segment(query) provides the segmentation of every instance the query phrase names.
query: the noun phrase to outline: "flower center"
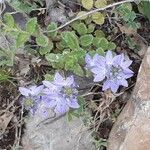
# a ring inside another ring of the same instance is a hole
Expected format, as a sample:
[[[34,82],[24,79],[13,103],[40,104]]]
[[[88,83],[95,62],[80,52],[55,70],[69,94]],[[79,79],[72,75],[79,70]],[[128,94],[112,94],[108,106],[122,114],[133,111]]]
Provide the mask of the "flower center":
[[[26,99],[25,99],[24,103],[25,107],[33,107],[34,105],[34,101],[32,99],[28,98]]]
[[[68,95],[66,96],[70,96],[74,93],[73,92],[72,88],[68,87],[64,87],[64,94]]]
[[[120,67],[111,66],[111,68],[110,66],[107,72],[107,78],[114,78],[118,77],[119,73],[122,71]]]

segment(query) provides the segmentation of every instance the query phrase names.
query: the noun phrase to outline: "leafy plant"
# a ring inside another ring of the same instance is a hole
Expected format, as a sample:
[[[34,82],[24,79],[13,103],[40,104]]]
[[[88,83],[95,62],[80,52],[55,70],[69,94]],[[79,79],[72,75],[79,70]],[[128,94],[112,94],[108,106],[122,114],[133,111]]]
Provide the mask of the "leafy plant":
[[[105,7],[107,5],[107,1],[105,0],[95,0],[97,1],[93,0],[81,0],[81,3],[84,8],[88,10],[90,10],[95,7],[98,8]],[[90,16],[88,17],[91,18],[93,22],[99,25],[100,25],[104,24],[105,18],[105,14],[100,12],[96,12],[94,13]],[[78,15],[79,16],[85,14],[85,11],[81,11],[83,12],[79,12]],[[82,17],[81,20],[87,19],[87,17]]]
[[[35,0],[31,2],[30,1],[18,0],[8,0],[9,4],[10,5],[17,11],[24,13],[27,13],[28,14],[35,9],[35,10],[41,7],[38,6],[40,5],[43,6],[45,4],[43,2],[39,0]],[[38,3],[39,5],[37,5]]]
[[[126,26],[134,29],[138,29],[140,26],[140,22],[139,24],[136,20],[135,22],[136,17],[136,13],[132,10],[132,6],[131,3],[126,3],[124,4],[123,4],[117,7],[117,10],[120,15],[122,18]]]
[[[97,150],[101,149],[100,150],[102,149],[103,150],[104,147],[107,147],[107,143],[106,139],[102,139],[102,138],[98,140],[95,140],[94,138],[93,142],[95,145]]]
[[[9,81],[10,75],[9,77],[9,72],[4,68],[0,68],[0,84],[2,82]]]
[[[13,50],[8,49],[4,49],[0,47],[0,66],[13,66],[14,59],[15,53]]]
[[[76,74],[77,75],[82,76],[85,74],[84,65],[85,61],[84,60],[86,53],[89,52],[93,54],[97,53],[103,55],[107,49],[111,50],[115,49],[116,45],[112,42],[109,42],[104,36],[104,34],[101,30],[100,34],[96,34],[96,36],[92,36],[95,30],[95,25],[91,24],[86,25],[86,23],[78,21],[72,24],[71,27],[74,31],[65,31],[60,34],[58,33],[52,38],[51,36],[51,40],[54,41],[53,43],[53,47],[49,52],[42,48],[40,52],[45,51],[45,56],[47,60],[53,68],[60,69],[65,69],[66,71],[70,71]],[[55,43],[55,38],[60,40],[56,42]],[[53,23],[48,26],[51,27]],[[53,49],[56,47],[58,49]],[[55,34],[56,32],[52,33]]]
[[[150,6],[150,1],[142,1],[138,6],[139,11],[144,15],[150,20],[150,10],[149,12]]]

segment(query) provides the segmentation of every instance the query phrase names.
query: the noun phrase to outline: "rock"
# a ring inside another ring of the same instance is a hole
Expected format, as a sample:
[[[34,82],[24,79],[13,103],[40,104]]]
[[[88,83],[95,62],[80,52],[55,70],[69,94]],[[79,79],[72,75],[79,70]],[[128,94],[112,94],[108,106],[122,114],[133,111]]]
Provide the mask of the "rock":
[[[137,82],[131,97],[127,104],[119,116],[117,121],[114,125],[110,134],[108,142],[108,150],[149,150],[150,148],[150,47],[149,47],[141,65],[137,79]]]
[[[82,121],[78,118],[73,119],[72,121],[68,122],[67,117],[64,115],[60,117],[53,119],[52,118],[43,123],[40,122],[44,119],[39,115],[38,111],[37,113],[34,117],[29,117],[28,121],[26,123],[26,128],[24,133],[25,133],[22,138],[23,150],[95,150],[95,148],[92,144],[92,139],[89,132],[88,131],[87,127],[85,127]],[[54,116],[53,112],[49,112],[50,117]]]

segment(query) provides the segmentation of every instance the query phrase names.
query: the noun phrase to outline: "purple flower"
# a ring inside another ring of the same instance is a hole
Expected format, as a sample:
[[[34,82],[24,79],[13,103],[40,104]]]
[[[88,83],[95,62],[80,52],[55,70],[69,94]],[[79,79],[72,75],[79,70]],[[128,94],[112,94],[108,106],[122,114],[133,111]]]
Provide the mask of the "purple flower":
[[[114,56],[113,57],[113,53],[110,51],[109,50],[106,54],[105,58],[103,60],[102,58],[94,62],[93,69],[92,67],[91,72],[93,72],[94,76],[94,82],[104,81],[103,88],[103,90],[111,89],[113,93],[117,92],[118,89],[120,85],[123,86],[127,87],[128,85],[127,79],[133,76],[133,71],[130,70],[129,67],[131,65],[132,61],[130,60],[126,60],[123,54],[118,55]],[[94,57],[93,58],[94,60]]]
[[[32,86],[27,88],[25,87],[19,87],[19,90],[22,95],[26,97],[31,96],[38,96],[42,91],[44,87],[43,85],[39,86],[38,87],[36,86]]]
[[[77,98],[78,92],[76,88],[76,84],[75,84],[73,76],[67,77],[66,79],[64,78],[57,72],[55,75],[54,80],[53,82],[47,81],[43,81],[44,86],[45,84],[46,90],[45,88],[43,92],[45,95],[44,94],[43,98],[45,102],[45,106],[48,108],[53,108],[56,113],[59,114],[63,114],[69,110],[69,108],[79,108],[79,103],[78,105]]]
[[[27,87],[28,88],[24,87],[19,87],[19,90],[20,92],[24,97],[22,101],[23,106],[24,104],[25,109],[30,110],[30,113],[33,115],[38,108],[39,103],[40,105],[41,99],[41,94],[44,87],[43,85],[39,86],[35,86]]]
[[[87,69],[91,69],[96,66],[97,66],[98,63],[102,63],[105,62],[105,58],[104,57],[97,54],[94,55],[93,58],[88,54],[87,53],[85,58],[86,66]],[[101,61],[100,62],[100,60],[101,60]]]

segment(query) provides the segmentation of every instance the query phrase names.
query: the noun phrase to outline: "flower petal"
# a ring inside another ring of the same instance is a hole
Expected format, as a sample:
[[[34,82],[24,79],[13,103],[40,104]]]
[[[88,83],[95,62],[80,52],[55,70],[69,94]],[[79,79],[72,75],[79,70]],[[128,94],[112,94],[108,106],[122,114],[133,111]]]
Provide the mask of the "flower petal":
[[[104,91],[110,88],[110,84],[109,80],[106,80],[103,85],[102,88],[103,92]]]
[[[57,83],[55,84],[60,83],[64,82],[64,78],[57,72],[56,71],[54,79],[54,83]]]
[[[27,97],[28,95],[29,97],[30,91],[28,88],[23,87],[19,87],[19,90],[22,95]]]
[[[124,55],[122,54],[118,55],[116,55],[113,59],[113,65],[116,67],[120,66],[121,62],[125,61],[124,60]]]
[[[67,77],[65,82],[65,86],[72,86],[70,85],[75,86],[74,77],[72,76],[68,77]]]
[[[51,88],[52,87],[52,83],[49,81],[45,81],[47,80],[43,81],[42,80],[43,85],[47,87],[47,88]]]
[[[125,61],[121,63],[121,67],[124,69],[128,68],[132,63],[134,61],[128,60]]]
[[[58,114],[63,114],[67,112],[68,110],[69,112],[69,106],[64,103],[58,103],[55,108],[54,111]]]
[[[113,62],[113,56],[112,51],[107,51],[105,58],[106,58],[106,64],[111,65]]]
[[[69,100],[71,99],[67,100],[67,105],[68,103],[69,107],[74,108],[79,108],[80,106],[77,101],[77,99],[75,99]]]
[[[34,96],[35,96],[39,95],[42,91],[44,87],[43,85],[37,87],[33,90],[32,88],[31,94]]]
[[[119,87],[120,86],[116,83],[112,82],[110,85],[110,87],[113,93],[116,93]]]
[[[128,83],[127,80],[123,79],[119,81],[119,84],[125,87],[128,87]]]
[[[101,68],[96,67],[91,70],[95,75],[94,76],[94,82],[98,82],[103,80],[105,77],[106,73],[105,68],[101,67],[103,68]]]
[[[86,54],[85,58],[85,62],[88,64],[86,65],[90,67],[92,65],[90,64],[92,61],[92,57],[88,54]]]

